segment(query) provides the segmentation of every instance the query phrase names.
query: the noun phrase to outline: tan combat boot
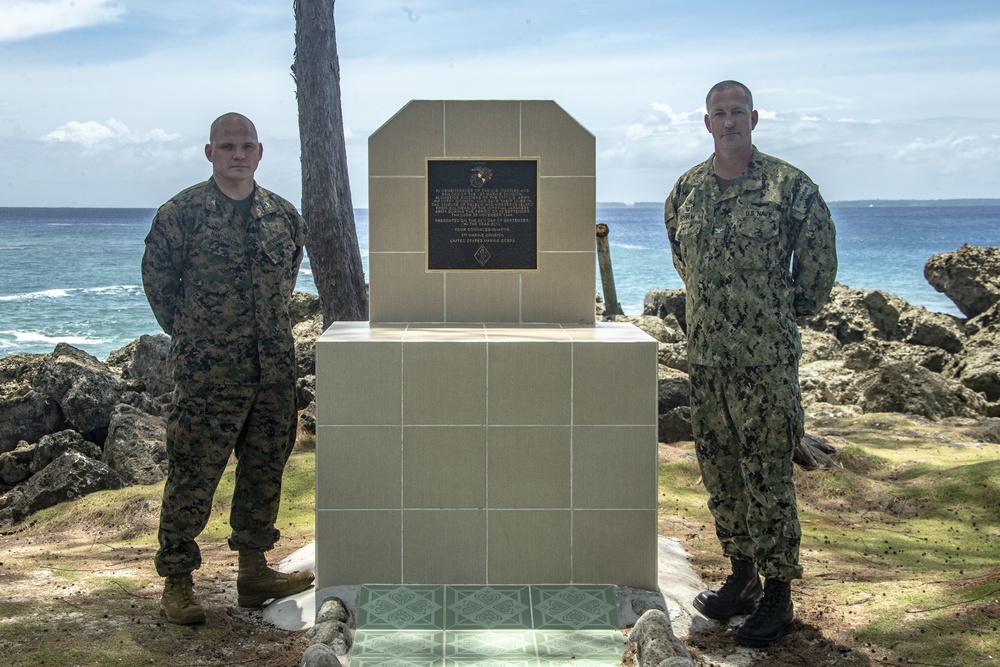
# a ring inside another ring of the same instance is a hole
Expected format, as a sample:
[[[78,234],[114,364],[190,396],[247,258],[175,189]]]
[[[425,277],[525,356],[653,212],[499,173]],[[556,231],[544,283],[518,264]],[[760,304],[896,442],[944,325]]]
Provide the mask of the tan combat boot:
[[[171,623],[183,625],[187,625],[204,623],[206,619],[203,609],[194,598],[192,574],[188,573],[180,575],[171,575],[166,577],[164,589],[160,603],[160,611]]]
[[[263,550],[239,550],[239,568],[237,581],[238,603],[240,607],[256,608],[261,606],[269,599],[286,597],[300,592],[310,587],[315,579],[311,571],[284,573],[278,572],[268,567]]]

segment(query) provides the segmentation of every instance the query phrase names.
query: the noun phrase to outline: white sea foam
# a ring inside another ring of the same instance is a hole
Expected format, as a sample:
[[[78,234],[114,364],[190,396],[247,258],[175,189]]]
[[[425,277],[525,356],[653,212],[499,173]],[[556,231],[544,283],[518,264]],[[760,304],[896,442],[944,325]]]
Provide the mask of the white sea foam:
[[[639,250],[654,250],[656,249],[649,246],[632,244],[611,242],[610,245],[613,248],[617,248]]]
[[[125,293],[129,293],[142,287],[135,285],[113,285],[111,286],[86,288],[82,290],[85,293],[89,293],[103,295],[111,295]]]
[[[75,346],[84,345],[97,345],[109,342],[105,339],[75,335],[61,335],[49,336],[36,332],[14,330],[16,331],[6,331],[0,332],[0,334],[9,335],[13,336],[18,343],[44,343],[54,345],[61,342],[70,344]]]
[[[23,301],[38,299],[54,299],[67,297],[72,290],[58,289],[51,289],[41,291],[19,294],[0,296],[0,302]]]

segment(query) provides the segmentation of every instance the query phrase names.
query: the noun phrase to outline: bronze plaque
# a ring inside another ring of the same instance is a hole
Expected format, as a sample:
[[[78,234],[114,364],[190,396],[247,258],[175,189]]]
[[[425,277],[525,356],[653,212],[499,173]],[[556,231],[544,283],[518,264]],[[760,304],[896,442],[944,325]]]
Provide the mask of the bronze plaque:
[[[427,226],[427,267],[431,271],[537,271],[537,202],[538,158],[530,159],[427,159],[428,205]]]

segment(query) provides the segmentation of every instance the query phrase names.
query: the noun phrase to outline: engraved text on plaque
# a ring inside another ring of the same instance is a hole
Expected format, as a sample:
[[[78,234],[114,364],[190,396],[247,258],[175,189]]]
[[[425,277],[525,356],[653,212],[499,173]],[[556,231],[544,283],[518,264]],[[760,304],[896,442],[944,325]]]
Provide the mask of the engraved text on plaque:
[[[529,271],[537,269],[537,159],[427,159],[428,204],[427,227],[427,247],[428,271]]]

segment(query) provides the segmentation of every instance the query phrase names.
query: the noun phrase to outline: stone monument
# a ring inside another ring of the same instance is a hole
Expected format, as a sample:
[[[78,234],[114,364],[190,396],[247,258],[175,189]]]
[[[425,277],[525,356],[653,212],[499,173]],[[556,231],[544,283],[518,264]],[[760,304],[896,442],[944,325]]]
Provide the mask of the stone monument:
[[[595,137],[552,101],[420,101],[410,102],[369,138],[369,249],[370,321],[334,323],[317,341],[316,563],[319,587],[371,583],[483,584],[596,583],[657,589],[657,343],[631,324],[595,322]]]

